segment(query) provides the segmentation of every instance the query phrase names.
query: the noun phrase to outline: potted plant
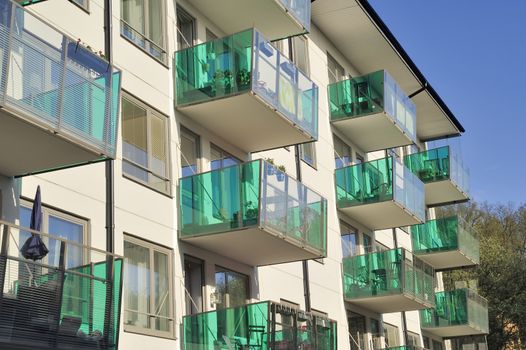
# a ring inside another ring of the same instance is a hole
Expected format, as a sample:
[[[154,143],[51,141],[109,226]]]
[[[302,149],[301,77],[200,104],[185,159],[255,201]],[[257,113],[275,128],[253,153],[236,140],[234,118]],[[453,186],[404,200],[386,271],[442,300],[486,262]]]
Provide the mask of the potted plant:
[[[271,176],[275,174],[276,170],[273,158],[266,158],[265,160],[267,164],[266,165],[267,176]]]
[[[248,88],[251,82],[251,76],[250,72],[247,69],[243,68],[242,69],[238,71],[236,78],[236,82],[239,89],[242,90]]]
[[[277,167],[278,171],[276,174],[278,181],[283,182],[285,178],[286,168],[282,165],[280,165]]]

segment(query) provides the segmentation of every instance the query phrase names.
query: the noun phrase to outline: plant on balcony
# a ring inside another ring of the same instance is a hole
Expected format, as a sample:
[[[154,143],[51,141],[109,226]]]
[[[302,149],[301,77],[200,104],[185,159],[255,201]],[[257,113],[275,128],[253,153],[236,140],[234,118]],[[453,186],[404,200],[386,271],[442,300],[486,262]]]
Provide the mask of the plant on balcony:
[[[236,82],[238,86],[239,89],[244,89],[248,88],[251,82],[251,75],[249,71],[247,69],[243,68],[244,69],[239,70],[236,77]]]
[[[212,88],[215,89],[215,93],[221,95],[229,94],[231,92],[233,79],[232,72],[229,70],[216,70],[212,78]]]
[[[284,181],[285,177],[286,169],[283,165],[280,165],[276,168],[280,171],[276,174],[277,176],[277,180],[281,182]]]

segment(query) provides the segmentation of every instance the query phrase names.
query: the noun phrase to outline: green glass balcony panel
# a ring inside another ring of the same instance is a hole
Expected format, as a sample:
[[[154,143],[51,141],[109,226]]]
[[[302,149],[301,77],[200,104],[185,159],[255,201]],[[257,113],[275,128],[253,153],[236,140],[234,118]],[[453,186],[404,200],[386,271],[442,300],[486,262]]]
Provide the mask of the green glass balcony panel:
[[[255,266],[325,256],[327,247],[327,204],[326,199],[299,182],[280,171],[274,166],[261,159],[250,162],[182,178],[180,182],[181,203],[180,238],[194,244]]]
[[[241,148],[248,151],[255,151],[315,140],[318,136],[318,87],[288,59],[271,45],[258,31],[251,29],[175,52],[176,82],[176,104],[180,110],[209,129],[234,142]],[[265,128],[266,133],[260,133],[261,128]]]
[[[416,310],[425,308],[434,305],[434,290],[435,280],[433,268],[422,261],[404,249],[400,248],[390,250],[343,258],[343,276],[344,298],[348,301],[379,313],[384,313]]]
[[[0,139],[7,144],[17,144],[22,136],[34,154],[28,154],[26,146],[12,147],[11,159],[28,159],[18,166],[15,161],[2,157],[0,173],[7,175],[23,175],[28,173],[45,171],[115,157],[116,149],[121,72],[96,54],[85,48],[75,40],[58,31],[47,23],[10,0],[0,0],[0,6],[3,10],[0,20],[0,67],[2,74],[0,81],[0,104],[2,108],[0,116],[4,132],[0,131]]]
[[[57,349],[74,348],[100,350],[117,349],[120,316],[123,259],[117,256],[44,233],[39,233],[50,252],[42,259],[35,261],[23,258],[19,252],[19,248],[31,235],[38,232],[0,221],[1,242],[3,248],[0,254],[0,315],[0,348],[11,346],[18,348]]]
[[[394,157],[388,157],[337,169],[335,173],[336,183],[336,196],[338,209],[372,229],[382,229],[417,224],[425,221],[424,185],[413,173]]]
[[[336,350],[337,343],[336,322],[329,319],[266,301],[233,308],[223,309],[183,317],[183,349],[197,350],[246,348],[262,350],[279,349],[304,349],[311,348],[321,350]]]
[[[335,126],[339,128],[363,150],[367,152],[411,144],[416,142],[416,107],[394,80],[386,71],[382,70],[370,74],[334,83],[328,86],[330,117]]]
[[[413,253],[439,270],[453,268],[475,265],[479,263],[479,240],[463,220],[457,216],[452,216],[428,221],[423,224],[415,225],[411,227],[411,233]]]
[[[231,0],[226,4],[223,2],[215,0],[192,0],[192,7],[205,17],[209,18],[213,18],[215,24],[221,32],[228,33],[236,33],[249,28],[257,28],[268,38],[273,41],[279,39],[287,38],[293,36],[303,34],[310,31],[311,15],[311,0]]]
[[[421,325],[422,329],[443,337],[453,337],[470,335],[485,334],[489,333],[488,309],[487,300],[480,296],[475,291],[468,289],[459,289],[451,291],[437,292],[435,296],[436,302],[436,307],[420,311]]]
[[[452,152],[449,146],[442,147],[404,156],[404,164],[426,184],[426,204],[439,204],[451,202],[459,202],[469,200],[469,172],[464,166],[460,158]]]

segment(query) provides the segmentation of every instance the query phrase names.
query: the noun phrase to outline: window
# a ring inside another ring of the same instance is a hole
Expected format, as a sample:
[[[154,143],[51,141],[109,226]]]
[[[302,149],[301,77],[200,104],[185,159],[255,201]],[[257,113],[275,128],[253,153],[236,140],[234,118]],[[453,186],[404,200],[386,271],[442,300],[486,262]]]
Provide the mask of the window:
[[[420,347],[420,337],[418,334],[408,331],[407,332],[408,345],[411,345],[415,347]]]
[[[173,329],[174,325],[173,310],[172,274],[171,270],[172,262],[172,255],[170,250],[129,236],[125,236],[124,245],[124,257],[125,261],[123,290],[124,318],[124,330],[152,335],[173,337]]]
[[[352,158],[351,147],[348,145],[337,136],[333,133],[334,147],[335,167],[336,169],[348,166],[351,164]]]
[[[179,50],[193,46],[196,38],[196,31],[195,18],[193,17],[186,11],[180,6],[178,4],[177,9],[177,38],[178,50]],[[207,29],[207,36],[209,32]]]
[[[328,53],[327,54],[327,59],[329,83],[330,84],[337,82],[341,80],[345,77],[345,71],[343,67]]]
[[[423,347],[426,349],[431,349],[430,345],[430,341],[429,337],[423,336]]]
[[[212,41],[218,39],[218,36],[212,32],[212,31],[207,28],[206,29],[206,42]]]
[[[431,349],[436,350],[442,350],[443,348],[442,343],[438,341],[434,340],[432,340],[433,348]]]
[[[236,165],[241,163],[241,161],[235,157],[231,155],[215,145],[211,144],[211,170],[214,170]]]
[[[366,326],[366,321],[365,316],[352,312],[348,311],[348,316],[349,334],[351,338],[350,345],[351,350],[356,350],[365,349],[365,345],[367,341]]]
[[[372,238],[368,235],[364,233],[362,235],[363,241],[362,243],[364,251],[365,254],[372,253],[374,250],[373,242]]]
[[[166,58],[164,31],[165,14],[164,1],[158,0],[121,0],[121,35],[122,35],[145,51],[150,55],[160,61],[166,63]]]
[[[82,245],[88,242],[88,221],[44,206],[42,208],[42,232],[46,232],[53,236],[62,238]],[[66,268],[74,268],[88,263],[88,257],[81,247],[74,245],[68,245],[66,255],[66,260],[65,264]],[[43,259],[43,263],[53,266],[59,266],[60,252],[60,241],[56,240],[51,240],[46,236],[41,236],[49,251],[48,255]],[[29,228],[30,224],[32,203],[28,201],[22,200],[20,207],[20,226]],[[30,233],[22,231],[20,233],[20,241],[22,245],[30,236]]]
[[[309,60],[308,47],[308,41],[306,37],[302,35],[303,36],[297,36],[290,38],[292,45],[292,53],[293,61],[299,69],[300,68],[308,77],[310,74]]]
[[[315,142],[312,142],[308,143],[300,144],[299,151],[300,149],[300,159],[302,160],[309,165],[315,168],[316,166],[316,153]]]
[[[244,305],[249,298],[249,281],[248,276],[232,271],[220,267],[216,267],[215,277],[216,291],[217,295],[216,302],[216,309],[222,309]]]
[[[381,252],[389,250],[389,248],[385,245],[377,241],[375,241],[375,251],[377,252]]]
[[[351,226],[343,222],[340,222],[341,237],[342,245],[343,258],[349,257],[357,255],[357,243],[358,231]]]
[[[372,350],[378,350],[382,349],[381,342],[381,336],[380,321],[375,319],[370,319],[371,330],[372,344]]]
[[[69,1],[77,5],[83,9],[87,11],[89,11],[89,0],[71,0]]]
[[[168,140],[168,118],[128,95],[122,97],[122,119],[123,149],[123,173],[127,176],[144,184],[158,191],[165,193],[170,194],[170,182]]]
[[[365,161],[365,160],[364,156],[360,155],[361,154],[356,153],[356,159],[355,164],[357,164],[364,163]]]
[[[181,156],[181,173],[182,177],[189,176],[195,174],[199,172],[198,160],[200,156],[200,140],[198,135],[185,128],[181,126],[180,132]]]
[[[186,304],[186,315],[194,314],[203,312],[203,302],[204,274],[204,264],[202,260],[185,255],[184,260],[184,273]]]
[[[399,338],[399,334],[398,327],[394,326],[390,324],[384,323],[384,332],[385,342],[386,347],[395,347],[400,345]]]

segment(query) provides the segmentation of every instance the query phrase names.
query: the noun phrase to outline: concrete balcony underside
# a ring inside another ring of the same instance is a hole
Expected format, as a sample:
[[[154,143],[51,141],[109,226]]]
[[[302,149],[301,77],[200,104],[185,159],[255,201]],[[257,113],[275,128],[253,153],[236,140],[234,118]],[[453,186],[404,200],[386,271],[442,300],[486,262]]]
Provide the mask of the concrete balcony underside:
[[[475,266],[479,263],[473,261],[470,257],[466,256],[462,251],[458,250],[427,252],[429,253],[421,254],[415,253],[420,259],[433,266],[437,270],[443,270],[450,269],[473,266]]]
[[[411,137],[404,132],[383,110],[381,113],[369,114],[363,116],[345,119],[337,119],[332,121],[332,124],[357,145],[361,149],[366,152],[381,150],[394,147],[398,147],[408,145],[413,143]]]
[[[202,248],[246,264],[252,266],[259,266],[311,259],[321,258],[320,253],[308,247],[303,245],[298,241],[289,236],[285,236],[264,228],[254,227],[227,232],[208,234],[199,236],[185,237],[180,237],[181,240]]]
[[[428,308],[433,305],[414,297],[413,295],[405,293],[399,294],[374,296],[363,298],[348,300],[345,301],[378,313],[386,313],[408,311],[418,310]]]
[[[63,166],[91,162],[105,157],[92,148],[79,137],[64,130],[59,131],[43,123],[32,122],[22,116],[21,112],[6,108],[0,108],[0,174],[7,176],[23,175],[36,171],[40,171],[58,168]]]
[[[425,197],[426,205],[433,206],[448,203],[459,203],[469,201],[469,195],[464,192],[455,183],[450,180],[443,180],[441,181],[425,183]]]
[[[241,94],[200,103],[178,107],[179,110],[204,127],[247,152],[253,152],[313,141],[312,137],[294,125],[290,120],[286,118],[252,92]]]
[[[400,227],[422,223],[418,218],[410,213],[394,200],[389,200],[387,201],[344,207],[340,207],[339,210],[350,217],[368,227],[374,230],[387,229],[387,228]]]
[[[439,327],[426,328],[422,327],[422,330],[440,337],[447,338],[463,336],[474,335],[480,335],[487,334],[483,331],[482,331],[476,327],[473,327],[467,324],[459,325]]]
[[[226,0],[221,1],[213,0],[192,0],[190,4],[207,17],[213,19],[215,23],[227,33],[235,33],[250,27],[255,27],[259,29],[270,39],[275,39],[288,37],[295,34],[299,34],[305,32],[304,26],[276,0]]]

